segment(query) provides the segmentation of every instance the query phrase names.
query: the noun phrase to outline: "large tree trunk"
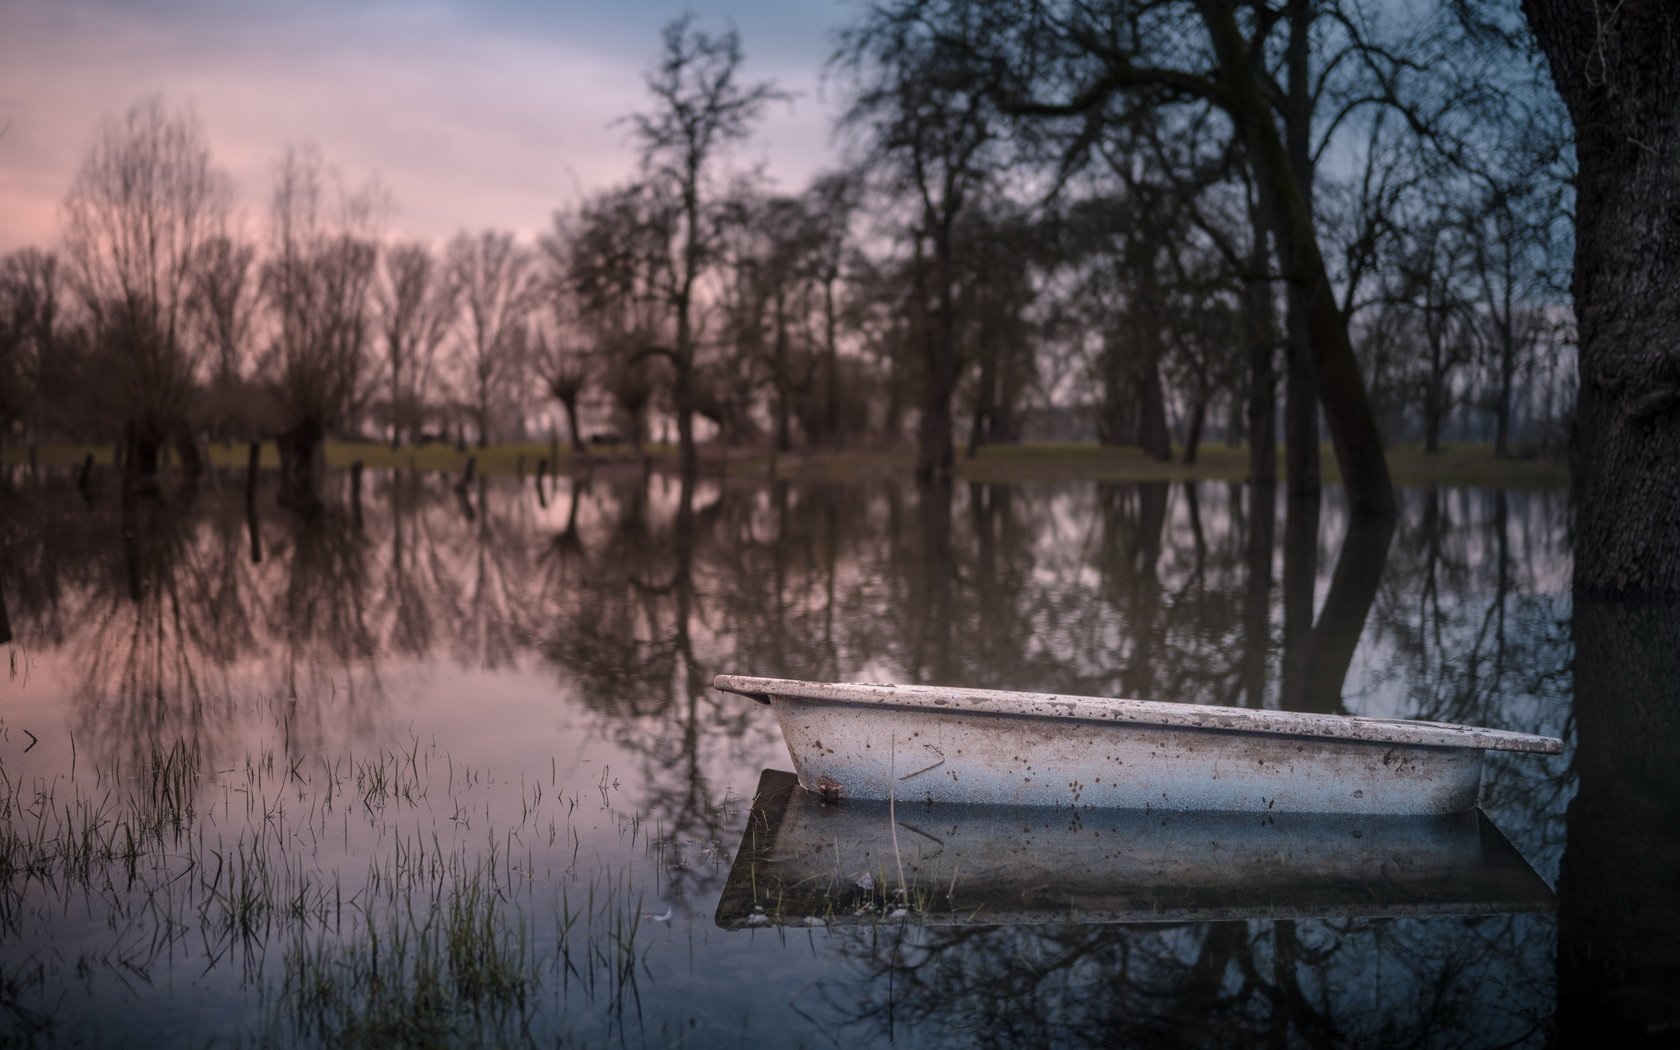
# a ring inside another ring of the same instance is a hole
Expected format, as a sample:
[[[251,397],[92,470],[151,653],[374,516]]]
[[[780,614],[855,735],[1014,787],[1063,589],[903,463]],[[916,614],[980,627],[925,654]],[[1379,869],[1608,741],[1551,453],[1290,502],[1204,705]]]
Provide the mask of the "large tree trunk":
[[[1680,6],[1669,0],[1627,0],[1613,8],[1572,0],[1524,0],[1524,6],[1575,127],[1578,164],[1574,296],[1580,343],[1580,379],[1576,413],[1574,582],[1588,593],[1634,596],[1680,595]]]

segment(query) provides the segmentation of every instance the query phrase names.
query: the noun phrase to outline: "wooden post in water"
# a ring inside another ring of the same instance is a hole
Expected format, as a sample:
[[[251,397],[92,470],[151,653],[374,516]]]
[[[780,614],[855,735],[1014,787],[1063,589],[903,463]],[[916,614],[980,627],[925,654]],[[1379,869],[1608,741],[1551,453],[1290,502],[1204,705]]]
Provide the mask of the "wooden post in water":
[[[362,481],[364,465],[362,460],[358,459],[352,463],[350,473],[352,510],[355,527],[359,530],[362,526]]]
[[[476,458],[469,455],[466,460],[462,474],[454,486],[465,517],[470,521],[476,520],[476,515],[469,492],[469,488],[475,475]]]
[[[82,465],[78,473],[77,486],[85,498],[89,495],[91,475],[94,464],[94,454],[89,452],[85,457]]]
[[[247,500],[247,524],[249,536],[251,564],[255,565],[262,561],[263,554],[260,533],[260,525],[257,502],[254,495],[254,487],[247,490],[251,493]]]
[[[256,497],[262,446],[261,441],[253,440],[249,445],[247,474],[246,481],[246,499],[249,504],[254,504]]]

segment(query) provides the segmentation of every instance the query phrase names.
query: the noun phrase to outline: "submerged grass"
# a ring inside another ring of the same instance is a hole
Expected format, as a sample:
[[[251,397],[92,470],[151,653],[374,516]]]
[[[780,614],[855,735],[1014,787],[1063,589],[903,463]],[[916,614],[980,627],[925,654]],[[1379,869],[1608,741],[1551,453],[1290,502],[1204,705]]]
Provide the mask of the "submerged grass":
[[[337,1047],[429,1046],[510,1043],[528,1031],[542,977],[524,915],[507,915],[499,894],[478,871],[454,878],[431,908],[394,908],[367,922],[360,935],[344,938],[329,930],[295,941],[284,957],[282,1024],[302,1040]]]
[[[579,870],[580,822],[611,808],[611,783],[575,790],[501,778],[423,743],[327,757],[258,748],[241,761],[217,760],[199,739],[153,740],[128,753],[139,757],[43,778],[25,778],[0,767],[0,1045],[87,1041],[80,1013],[103,994],[121,1000],[167,988],[183,973],[245,989],[263,1008],[229,1022],[240,1040],[269,1045],[358,1046],[552,1043],[561,1029],[619,1030],[640,1011],[642,980],[648,975],[643,896],[632,868],[653,858],[645,849]],[[605,820],[624,847],[638,844],[640,817],[634,814]]]

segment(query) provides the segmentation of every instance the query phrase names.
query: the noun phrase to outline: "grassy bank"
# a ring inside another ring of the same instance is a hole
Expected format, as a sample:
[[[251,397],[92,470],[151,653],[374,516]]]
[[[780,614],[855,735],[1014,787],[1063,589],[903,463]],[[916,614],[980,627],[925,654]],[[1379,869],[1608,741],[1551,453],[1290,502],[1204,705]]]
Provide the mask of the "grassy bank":
[[[1154,460],[1138,449],[1069,442],[987,447],[972,459],[958,455],[955,476],[965,480],[1012,482],[1087,480],[1134,482],[1166,480],[1245,480],[1248,469],[1246,451],[1219,444],[1202,446],[1195,464],[1181,463],[1181,449],[1170,463]],[[1488,443],[1466,443],[1429,455],[1417,446],[1403,445],[1389,449],[1389,466],[1397,484],[1531,488],[1563,487],[1569,483],[1568,464],[1551,458],[1499,459]],[[330,441],[325,452],[329,467],[346,468],[359,460],[368,468],[461,474],[470,455],[478,473],[532,475],[554,450],[545,443],[510,443],[461,451],[443,443],[396,449],[381,444]],[[798,480],[854,480],[908,474],[915,463],[910,450],[819,452],[773,456],[762,450],[733,450],[722,456],[715,448],[701,450],[707,469],[733,475],[773,475]],[[667,466],[675,462],[675,447],[650,443],[641,455],[628,446],[597,446],[578,457],[563,445],[548,470],[566,473],[644,463]],[[36,461],[44,467],[77,467],[90,452],[98,466],[112,463],[111,446],[63,445],[41,446]],[[248,459],[246,445],[210,445],[210,462],[221,469],[243,469]],[[1327,444],[1321,451],[1326,484],[1339,482],[1333,451]],[[29,450],[12,445],[0,453],[0,463],[28,463]],[[270,470],[279,464],[274,444],[264,445],[260,465]]]
[[[1158,461],[1136,448],[1120,448],[1069,442],[987,447],[972,459],[958,455],[955,472],[959,479],[1008,482],[1087,480],[1130,482],[1188,480],[1244,481],[1248,475],[1247,451],[1222,445],[1203,445],[1194,464],[1181,463],[1182,449],[1176,449],[1173,461]],[[1530,488],[1555,488],[1569,485],[1568,464],[1546,459],[1499,459],[1488,443],[1454,445],[1432,456],[1419,447],[1399,446],[1388,451],[1390,469],[1396,484]],[[789,477],[841,478],[910,471],[915,461],[908,451],[897,454],[842,454],[783,457],[776,464],[776,474]],[[1325,483],[1336,484],[1341,480],[1329,445],[1321,449]],[[769,470],[767,458],[737,461],[735,470]],[[1278,476],[1285,474],[1280,451]]]

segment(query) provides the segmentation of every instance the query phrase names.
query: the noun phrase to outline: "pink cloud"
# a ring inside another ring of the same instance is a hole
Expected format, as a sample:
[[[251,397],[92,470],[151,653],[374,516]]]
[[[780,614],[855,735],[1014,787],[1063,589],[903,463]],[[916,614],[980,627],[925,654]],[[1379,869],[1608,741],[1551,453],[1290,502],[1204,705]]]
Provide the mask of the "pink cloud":
[[[183,8],[163,17],[72,2],[28,0],[8,13],[0,44],[0,126],[11,125],[0,141],[0,251],[55,241],[61,201],[104,114],[118,114],[143,95],[160,92],[171,105],[191,104],[202,117],[215,160],[233,176],[250,226],[258,228],[265,213],[272,166],[287,144],[313,139],[353,186],[376,175],[396,203],[393,233],[442,240],[460,228],[504,227],[528,235],[545,228],[553,209],[636,172],[634,148],[616,119],[646,103],[641,74],[655,53],[661,13],[647,12],[646,53],[633,61],[591,40],[585,24],[574,37],[561,29],[527,34],[487,25],[459,9],[435,4],[299,10],[239,20],[221,15],[239,8]],[[818,96],[818,60],[758,60],[748,27],[743,27],[749,78],[772,77],[802,97],[767,114],[758,138],[741,151],[740,164],[763,163],[783,189],[794,190],[832,160],[828,134],[831,106]],[[820,39],[806,53],[821,55]]]

